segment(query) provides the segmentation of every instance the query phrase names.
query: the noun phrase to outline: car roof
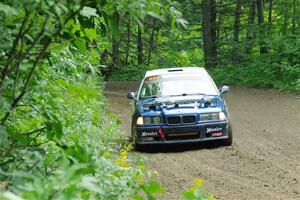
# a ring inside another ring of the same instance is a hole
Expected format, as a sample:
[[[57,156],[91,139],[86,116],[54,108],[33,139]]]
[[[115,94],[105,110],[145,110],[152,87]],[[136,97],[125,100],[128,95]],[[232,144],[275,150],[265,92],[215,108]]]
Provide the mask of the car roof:
[[[154,76],[170,74],[170,75],[173,74],[195,74],[204,75],[208,75],[207,71],[203,68],[201,67],[185,67],[177,68],[179,67],[174,67],[172,68],[166,68],[151,70],[146,72],[145,78],[147,77]]]

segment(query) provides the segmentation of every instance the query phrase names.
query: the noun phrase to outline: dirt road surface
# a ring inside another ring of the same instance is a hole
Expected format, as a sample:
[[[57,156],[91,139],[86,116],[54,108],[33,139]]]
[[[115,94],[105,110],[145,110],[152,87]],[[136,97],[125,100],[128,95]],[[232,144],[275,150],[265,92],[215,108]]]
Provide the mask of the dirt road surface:
[[[225,96],[231,114],[234,138],[234,144],[229,147],[220,147],[208,144],[182,145],[158,147],[151,148],[150,152],[143,153],[148,157],[149,168],[159,173],[158,182],[168,191],[162,195],[158,196],[158,199],[169,200],[182,199],[182,191],[193,184],[195,177],[204,179],[205,188],[207,193],[212,194],[218,199],[233,200],[300,200],[300,99],[295,95],[282,93],[275,90],[240,88],[232,88],[232,92]],[[111,82],[106,84],[105,94],[109,98],[111,111],[120,115],[122,122],[122,129],[130,136],[131,112],[130,101],[126,99],[127,92],[136,90],[138,84],[130,82]]]

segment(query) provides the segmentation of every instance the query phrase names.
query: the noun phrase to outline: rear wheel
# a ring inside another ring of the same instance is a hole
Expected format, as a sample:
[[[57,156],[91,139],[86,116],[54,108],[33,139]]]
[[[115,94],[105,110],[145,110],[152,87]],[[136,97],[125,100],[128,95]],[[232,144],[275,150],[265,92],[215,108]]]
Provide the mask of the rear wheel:
[[[228,128],[228,138],[223,141],[223,145],[226,146],[231,146],[233,142],[232,128],[230,123],[229,125]]]

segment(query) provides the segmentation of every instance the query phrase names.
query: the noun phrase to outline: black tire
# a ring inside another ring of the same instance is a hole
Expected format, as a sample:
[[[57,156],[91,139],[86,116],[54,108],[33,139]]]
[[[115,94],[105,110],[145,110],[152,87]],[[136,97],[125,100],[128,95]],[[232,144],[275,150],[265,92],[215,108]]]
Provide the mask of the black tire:
[[[144,145],[138,144],[136,141],[136,139],[134,135],[132,135],[132,138],[134,146],[134,150],[137,151],[143,151],[144,149]]]
[[[143,150],[143,146],[139,144],[136,142],[136,138],[135,134],[133,130],[133,123],[131,126],[131,142],[132,142],[134,146],[134,150],[137,151],[142,151]]]
[[[231,146],[233,142],[233,137],[231,124],[229,124],[228,131],[228,138],[223,141],[223,145],[226,146]]]
[[[135,151],[143,151],[143,145],[142,145],[135,143],[134,142],[134,147]]]

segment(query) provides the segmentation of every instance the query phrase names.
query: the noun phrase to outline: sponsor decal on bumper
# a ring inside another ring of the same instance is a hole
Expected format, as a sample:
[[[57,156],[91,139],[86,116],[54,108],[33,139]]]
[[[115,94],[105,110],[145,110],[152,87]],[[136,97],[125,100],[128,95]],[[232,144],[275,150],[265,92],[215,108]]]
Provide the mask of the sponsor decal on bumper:
[[[161,126],[152,126],[154,127],[147,126],[145,127],[141,126],[135,127],[135,131],[137,138],[138,143],[151,144],[158,143],[156,144],[163,143],[182,143],[202,141],[212,140],[225,139],[227,138],[227,129],[228,121],[223,121],[225,122],[213,123],[197,124],[193,125],[177,126],[167,126],[169,125]],[[159,130],[163,130],[163,135],[162,137]]]
[[[142,131],[141,134],[142,137],[156,136],[158,136],[157,132],[153,131]]]
[[[218,132],[222,131],[224,129],[221,127],[212,127],[214,128],[208,127],[210,128],[206,128],[206,131],[207,133]]]

